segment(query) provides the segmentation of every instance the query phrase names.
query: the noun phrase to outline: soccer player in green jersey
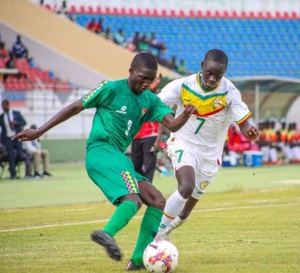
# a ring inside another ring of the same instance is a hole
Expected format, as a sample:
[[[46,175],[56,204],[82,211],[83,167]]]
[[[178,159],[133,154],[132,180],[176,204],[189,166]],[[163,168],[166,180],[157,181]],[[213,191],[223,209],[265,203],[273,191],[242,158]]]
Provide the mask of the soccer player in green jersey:
[[[36,139],[53,127],[88,108],[96,108],[90,135],[87,141],[86,164],[86,169],[89,176],[102,191],[110,202],[116,206],[116,210],[103,230],[96,230],[91,235],[91,239],[105,248],[108,255],[114,260],[119,261],[122,255],[118,246],[113,238],[133,217],[144,203],[147,207],[141,225],[135,249],[125,270],[130,271],[144,269],[142,258],[144,249],[154,238],[158,229],[165,203],[165,199],[157,189],[143,177],[134,171],[134,167],[131,161],[124,153],[130,143],[141,127],[144,122],[157,121],[161,123],[171,131],[178,131],[188,120],[190,115],[198,113],[196,108],[190,105],[186,106],[182,114],[175,119],[172,110],[163,104],[158,97],[149,90],[151,83],[156,79],[157,71],[157,61],[151,53],[141,52],[133,58],[129,71],[129,78],[120,80],[103,82],[85,96],[64,108],[38,129],[27,129],[14,136],[13,140],[26,141]]]

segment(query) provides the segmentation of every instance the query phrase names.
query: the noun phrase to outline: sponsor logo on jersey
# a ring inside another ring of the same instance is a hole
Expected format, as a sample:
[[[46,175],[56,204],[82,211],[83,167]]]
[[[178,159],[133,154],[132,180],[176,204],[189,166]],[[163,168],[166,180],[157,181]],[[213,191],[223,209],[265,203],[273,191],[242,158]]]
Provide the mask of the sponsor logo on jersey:
[[[126,114],[128,113],[126,111],[127,107],[126,106],[122,106],[120,110],[116,110],[117,113]]]

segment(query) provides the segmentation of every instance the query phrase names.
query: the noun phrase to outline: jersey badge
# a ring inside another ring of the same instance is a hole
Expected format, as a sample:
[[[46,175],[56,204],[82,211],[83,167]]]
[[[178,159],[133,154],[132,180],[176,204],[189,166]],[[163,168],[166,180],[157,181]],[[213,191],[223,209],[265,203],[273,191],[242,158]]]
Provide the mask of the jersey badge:
[[[142,117],[148,112],[148,109],[146,108],[142,108],[141,118]]]

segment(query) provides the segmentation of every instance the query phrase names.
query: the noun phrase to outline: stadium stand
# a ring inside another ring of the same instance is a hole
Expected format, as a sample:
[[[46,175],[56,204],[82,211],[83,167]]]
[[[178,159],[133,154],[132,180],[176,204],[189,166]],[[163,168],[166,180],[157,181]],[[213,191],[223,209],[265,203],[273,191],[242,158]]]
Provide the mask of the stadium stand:
[[[266,75],[292,77],[300,78],[300,72],[298,64],[300,60],[300,37],[297,33],[300,27],[300,20],[293,19],[289,17],[282,19],[281,15],[275,19],[269,19],[268,17],[258,18],[252,14],[244,14],[245,18],[231,18],[224,16],[227,14],[213,13],[215,14],[207,13],[202,17],[191,17],[175,16],[174,11],[169,17],[162,17],[150,16],[156,13],[145,13],[150,15],[148,16],[130,15],[111,14],[111,10],[104,14],[76,13],[76,22],[83,27],[93,18],[103,18],[104,28],[110,26],[112,33],[116,32],[121,26],[128,39],[133,35],[134,31],[149,34],[154,31],[158,39],[165,42],[168,49],[164,56],[169,59],[175,55],[178,60],[183,59],[186,61],[187,71],[194,72],[199,70],[199,63],[198,56],[213,47],[222,49],[228,53],[230,59],[230,63],[227,77],[248,76],[255,76]],[[73,7],[70,11],[74,11]]]

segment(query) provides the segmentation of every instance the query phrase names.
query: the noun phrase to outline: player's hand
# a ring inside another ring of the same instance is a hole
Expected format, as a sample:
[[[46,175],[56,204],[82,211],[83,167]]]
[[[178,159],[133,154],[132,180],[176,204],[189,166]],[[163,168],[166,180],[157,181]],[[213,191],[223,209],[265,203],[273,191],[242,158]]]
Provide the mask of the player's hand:
[[[257,127],[251,126],[250,127],[247,131],[247,132],[249,139],[253,139],[252,140],[256,139],[259,135],[259,133],[257,129],[255,128]]]
[[[193,105],[187,104],[189,105],[186,105],[184,109],[183,114],[191,116],[192,115],[194,115],[198,113],[198,111]]]
[[[12,140],[17,140],[22,141],[20,142],[27,141],[36,139],[41,136],[40,135],[39,131],[36,129],[27,129],[19,133],[12,137]]]
[[[160,85],[162,79],[162,75],[163,74],[159,73],[158,78],[157,76],[151,84],[149,88],[150,91],[156,94],[158,86]]]

